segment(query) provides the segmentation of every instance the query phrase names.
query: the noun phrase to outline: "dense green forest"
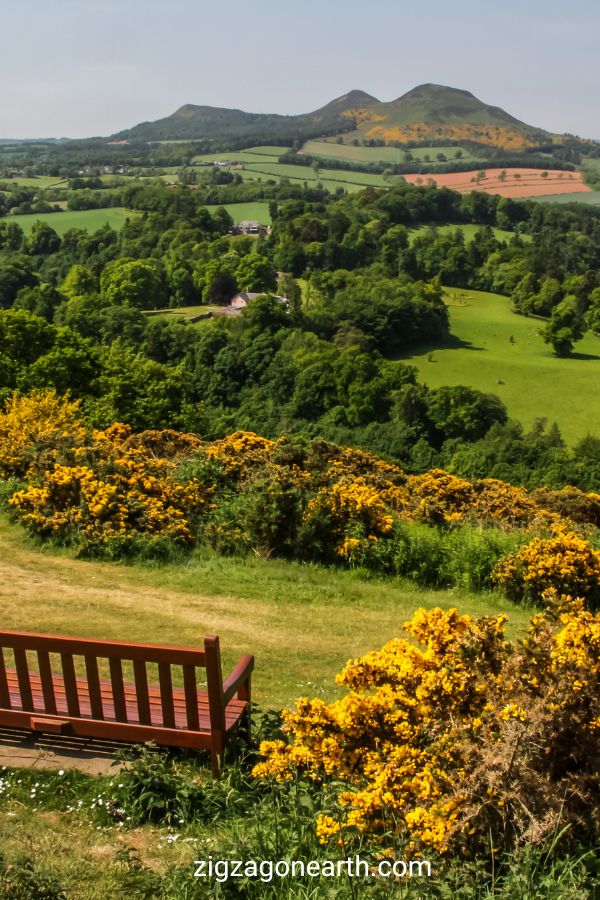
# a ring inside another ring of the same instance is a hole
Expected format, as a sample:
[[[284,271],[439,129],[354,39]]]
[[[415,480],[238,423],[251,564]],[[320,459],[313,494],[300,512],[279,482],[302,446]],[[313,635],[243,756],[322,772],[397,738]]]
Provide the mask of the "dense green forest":
[[[239,184],[232,180],[189,189],[144,181],[113,189],[119,204],[137,212],[118,233],[106,227],[93,234],[75,228],[60,238],[47,223],[38,223],[27,237],[10,217],[0,219],[0,375],[3,395],[48,386],[82,399],[90,423],[103,426],[120,419],[138,428],[173,427],[217,438],[239,427],[273,437],[281,433],[304,433],[375,451],[416,473],[440,465],[464,477],[493,476],[529,486],[573,484],[590,491],[597,484],[600,439],[594,435],[567,449],[552,421],[541,422],[529,433],[509,418],[500,398],[465,387],[426,388],[398,357],[417,345],[448,337],[448,316],[441,285],[488,290],[511,296],[516,314],[539,316],[546,338],[557,355],[569,354],[584,330],[600,331],[600,214],[590,208],[552,206],[473,193],[463,196],[446,189],[399,185],[385,192],[369,189],[352,196],[287,185]],[[222,207],[209,213],[204,206],[251,199],[269,200],[273,232],[259,237],[230,235],[232,219]],[[225,305],[239,289],[262,294],[237,317],[215,317],[194,325],[154,313],[174,307]],[[466,223],[480,226],[469,240],[458,226]],[[512,233],[508,240],[497,240],[493,226]],[[450,223],[458,228],[437,232],[435,225]],[[430,225],[410,240],[410,228]],[[107,192],[84,189],[82,196]]]

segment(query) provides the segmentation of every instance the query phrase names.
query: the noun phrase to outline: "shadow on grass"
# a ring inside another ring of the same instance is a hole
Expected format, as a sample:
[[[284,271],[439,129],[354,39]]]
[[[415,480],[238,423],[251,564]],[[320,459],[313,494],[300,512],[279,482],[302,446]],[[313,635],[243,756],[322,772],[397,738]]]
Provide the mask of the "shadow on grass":
[[[412,349],[412,352],[399,354],[390,358],[397,361],[406,361],[442,350],[455,349],[460,349],[481,352],[486,351],[485,347],[476,345],[469,341],[466,341],[451,333],[445,340],[432,344],[421,345]],[[436,362],[436,360],[430,360],[430,362]]]
[[[600,360],[600,356],[594,354],[577,352],[571,353],[569,358],[578,360],[587,361],[596,361]]]

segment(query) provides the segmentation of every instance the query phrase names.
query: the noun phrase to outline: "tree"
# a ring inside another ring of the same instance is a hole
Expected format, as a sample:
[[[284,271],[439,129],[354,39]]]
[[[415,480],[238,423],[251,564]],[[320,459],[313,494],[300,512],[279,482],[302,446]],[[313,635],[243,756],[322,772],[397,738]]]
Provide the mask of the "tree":
[[[262,292],[276,289],[276,273],[271,263],[267,258],[256,253],[250,253],[241,258],[235,274],[236,280],[241,290],[253,292]]]
[[[168,296],[165,282],[160,265],[156,260],[146,259],[131,259],[123,258],[110,263],[103,270],[100,282],[101,293],[110,304],[126,304],[142,309],[154,309],[166,307]]]
[[[227,271],[217,271],[207,285],[203,294],[203,303],[210,305],[226,305],[238,292],[238,287],[235,278]]]
[[[98,281],[91,271],[86,266],[79,264],[75,264],[71,268],[61,286],[61,291],[69,299],[76,297],[89,297],[98,293]]]
[[[33,224],[30,234],[26,241],[26,246],[27,252],[34,256],[47,256],[57,252],[61,246],[61,240],[57,233],[46,222],[38,221]]]
[[[555,355],[559,357],[565,357],[571,355],[574,343],[582,338],[584,331],[584,323],[578,309],[577,300],[573,295],[568,295],[553,310],[550,322],[543,331],[543,337],[546,343],[552,344]]]

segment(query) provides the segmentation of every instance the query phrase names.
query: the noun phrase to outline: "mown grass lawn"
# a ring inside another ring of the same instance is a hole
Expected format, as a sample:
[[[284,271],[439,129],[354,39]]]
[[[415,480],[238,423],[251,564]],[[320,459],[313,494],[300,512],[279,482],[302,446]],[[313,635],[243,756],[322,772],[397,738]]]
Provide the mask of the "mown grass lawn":
[[[350,658],[377,647],[400,634],[402,624],[418,607],[453,607],[475,616],[507,612],[510,617],[510,634],[524,630],[530,612],[506,601],[498,594],[467,595],[457,590],[422,590],[397,578],[370,578],[363,573],[276,560],[222,557],[200,550],[187,561],[159,567],[79,561],[62,552],[34,548],[19,529],[0,517],[0,591],[4,628],[123,640],[201,645],[205,633],[220,635],[225,668],[230,667],[243,652],[255,654],[254,700],[262,707],[281,708],[302,695],[335,696],[334,676]]]
[[[541,416],[551,422],[556,421],[564,438],[572,444],[596,430],[600,416],[600,338],[588,333],[576,346],[572,358],[558,359],[540,335],[545,321],[513,314],[508,297],[488,293],[449,288],[446,293],[450,314],[452,340],[445,345],[422,346],[404,359],[419,370],[419,378],[431,388],[462,384],[498,395],[506,405],[509,415],[529,427]]]

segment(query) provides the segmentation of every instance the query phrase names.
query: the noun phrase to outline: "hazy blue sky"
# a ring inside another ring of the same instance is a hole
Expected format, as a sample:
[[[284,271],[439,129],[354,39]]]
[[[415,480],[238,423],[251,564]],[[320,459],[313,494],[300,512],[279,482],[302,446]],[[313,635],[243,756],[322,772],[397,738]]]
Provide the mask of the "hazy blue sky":
[[[240,107],[251,111],[293,113],[310,111],[355,87],[390,101],[419,83],[428,81],[464,88],[533,125],[600,138],[598,41],[600,37],[600,3],[596,0],[571,0],[570,4],[553,0],[503,0],[492,7],[481,0],[430,0],[426,3],[398,0],[276,0],[164,0],[0,0],[0,137],[106,135],[140,122],[166,116],[185,103]]]

